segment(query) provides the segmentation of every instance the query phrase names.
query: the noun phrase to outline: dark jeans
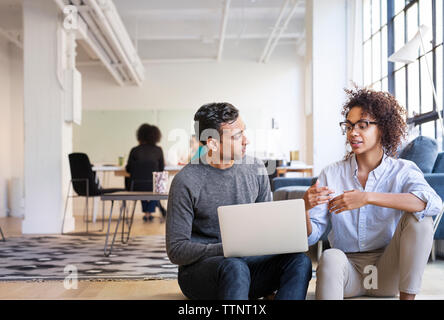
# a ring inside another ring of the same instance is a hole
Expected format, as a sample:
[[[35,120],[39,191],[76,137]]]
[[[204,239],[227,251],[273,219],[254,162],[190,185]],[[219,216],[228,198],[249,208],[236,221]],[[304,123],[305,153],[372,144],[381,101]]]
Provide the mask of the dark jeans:
[[[190,299],[210,299],[239,300],[256,299],[270,294],[278,290],[274,299],[287,300],[305,300],[309,282],[312,276],[312,266],[310,258],[303,253],[286,254],[235,258],[225,258],[221,256],[211,257],[187,266],[179,266],[178,283],[183,293]]]
[[[146,212],[153,213],[155,212],[155,208],[159,205],[159,201],[158,200],[154,200],[148,201],[142,200],[141,202],[142,206],[142,210],[145,214]]]

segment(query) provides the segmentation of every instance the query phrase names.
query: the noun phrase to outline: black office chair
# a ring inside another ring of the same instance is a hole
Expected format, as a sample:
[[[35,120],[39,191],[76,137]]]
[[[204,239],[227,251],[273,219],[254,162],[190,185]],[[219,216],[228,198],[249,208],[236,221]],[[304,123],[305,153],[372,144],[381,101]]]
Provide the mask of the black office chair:
[[[125,186],[127,190],[132,191],[153,191],[153,168],[156,168],[157,164],[152,161],[138,161],[131,163],[131,168],[130,177],[125,180]],[[157,206],[160,210],[165,219],[166,211],[163,207],[159,201]],[[135,201],[134,206],[137,205]]]
[[[121,191],[125,191],[125,189],[119,188],[102,189],[96,178],[96,173],[92,170],[92,166],[88,157],[85,153],[69,153],[69,158],[71,177],[66,200],[62,226],[62,234],[64,234],[64,225],[68,201],[68,198],[81,197],[85,197],[86,207],[85,205],[86,219],[84,217],[86,224],[86,234],[88,234],[89,214],[89,198],[100,196],[103,194]],[[102,208],[102,229],[95,231],[102,231],[104,227],[104,203]],[[71,185],[78,196],[69,196],[70,192]]]
[[[2,239],[3,242],[7,241],[6,240],[2,231],[1,226],[0,228],[0,232]]]

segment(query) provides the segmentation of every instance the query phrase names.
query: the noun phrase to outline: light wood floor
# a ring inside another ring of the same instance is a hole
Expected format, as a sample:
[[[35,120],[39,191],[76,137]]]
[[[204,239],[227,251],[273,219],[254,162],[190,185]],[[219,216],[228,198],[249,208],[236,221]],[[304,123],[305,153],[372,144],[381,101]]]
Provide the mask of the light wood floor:
[[[63,285],[63,281],[50,281],[34,282],[30,281],[14,282],[0,282],[0,299],[130,299],[134,300],[141,299],[154,299],[158,300],[181,299],[186,299],[181,292],[176,280],[150,280],[144,281],[141,280],[137,281],[105,281],[101,282],[93,281],[79,281],[77,289],[66,290]],[[154,222],[142,222],[142,212],[137,212],[134,219],[134,223],[131,232],[131,236],[142,235],[165,235],[165,223],[161,222],[160,213],[156,212]],[[0,223],[5,237],[18,236],[22,234],[21,229],[22,218],[7,218],[0,218]],[[75,232],[81,232],[86,229],[81,217],[76,217],[76,228]],[[101,223],[97,223],[89,230],[101,228]],[[111,228],[115,227],[115,222],[112,222]]]
[[[66,290],[62,281],[26,282],[0,282],[0,299],[132,299],[157,300],[186,299],[181,292],[176,280],[150,280],[146,281],[106,281],[102,282],[92,281],[79,281],[77,289]],[[416,299],[444,299],[444,260],[437,260],[433,262],[429,262],[424,273],[422,291]],[[137,211],[131,235],[165,235],[165,224],[160,221],[160,214],[156,212],[156,218],[150,223],[143,222],[141,213]],[[0,218],[0,224],[6,237],[21,235],[21,219],[15,218]],[[306,299],[315,299],[315,278],[310,283]],[[84,227],[80,217],[76,217],[76,231],[83,231]],[[316,268],[316,262],[313,258],[313,268]],[[310,252],[313,257],[314,252]]]

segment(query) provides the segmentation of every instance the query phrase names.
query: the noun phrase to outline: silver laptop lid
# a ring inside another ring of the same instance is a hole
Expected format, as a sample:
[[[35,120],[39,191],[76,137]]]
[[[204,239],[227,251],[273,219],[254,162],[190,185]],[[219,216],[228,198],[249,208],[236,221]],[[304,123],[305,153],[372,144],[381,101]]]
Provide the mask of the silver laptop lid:
[[[225,257],[236,257],[287,253],[304,252],[308,250],[308,245],[306,227],[305,205],[303,199],[295,199],[291,200],[224,206],[218,207],[218,214],[224,254]]]

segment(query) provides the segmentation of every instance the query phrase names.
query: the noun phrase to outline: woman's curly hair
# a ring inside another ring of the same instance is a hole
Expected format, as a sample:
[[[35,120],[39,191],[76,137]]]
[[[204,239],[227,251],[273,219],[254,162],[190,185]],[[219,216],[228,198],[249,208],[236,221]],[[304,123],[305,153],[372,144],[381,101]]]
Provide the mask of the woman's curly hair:
[[[362,108],[363,112],[374,118],[381,133],[381,142],[384,152],[387,156],[396,157],[398,148],[401,144],[403,139],[407,138],[406,112],[404,108],[400,106],[395,97],[387,92],[380,92],[365,88],[356,88],[354,89],[345,89],[348,99],[344,105],[341,114],[346,118],[351,109],[358,106]],[[351,152],[346,155],[346,159],[350,157],[354,152]]]
[[[138,140],[140,144],[156,145],[161,139],[161,133],[158,127],[153,125],[150,125],[146,123],[143,123],[138,129],[136,135]]]

